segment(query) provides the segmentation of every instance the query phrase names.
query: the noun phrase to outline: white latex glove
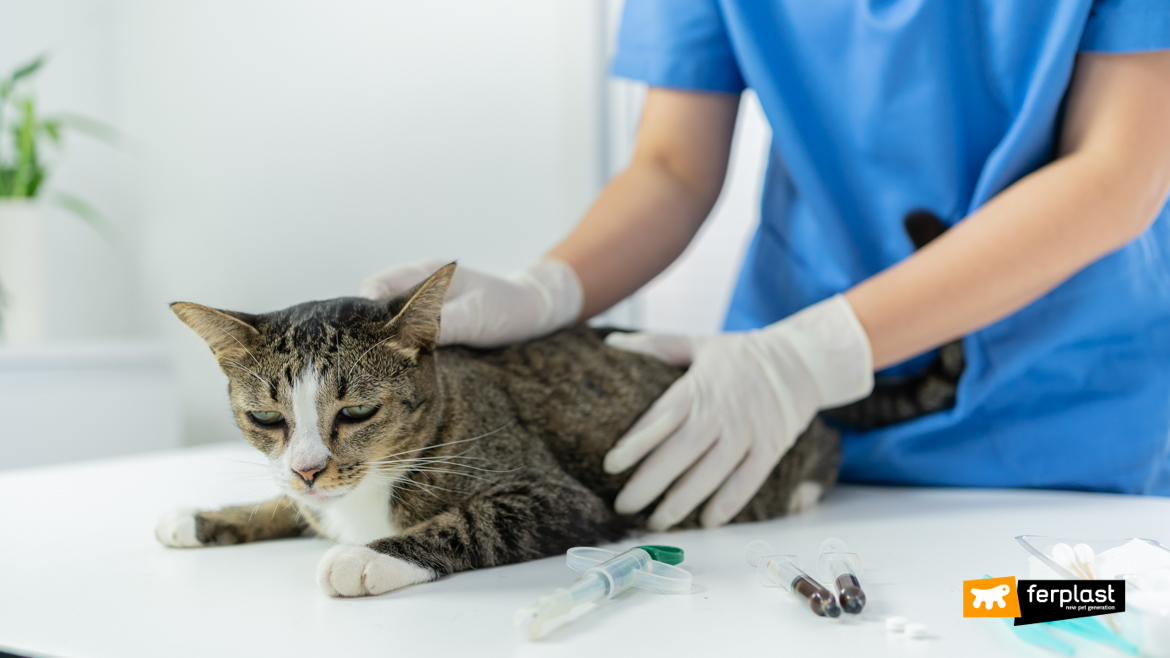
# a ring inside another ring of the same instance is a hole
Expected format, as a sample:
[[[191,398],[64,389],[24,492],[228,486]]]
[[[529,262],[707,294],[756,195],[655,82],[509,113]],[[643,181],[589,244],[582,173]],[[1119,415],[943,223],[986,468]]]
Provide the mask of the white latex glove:
[[[583,303],[583,291],[576,274],[568,264],[556,259],[544,259],[523,270],[501,277],[458,266],[452,279],[442,311],[439,345],[460,344],[483,348],[494,347],[542,336],[574,323],[580,314]],[[387,269],[365,280],[360,289],[360,295],[372,299],[388,298],[407,290],[427,278],[450,261],[429,259]]]
[[[865,397],[873,388],[872,359],[868,338],[847,300],[839,294],[761,330],[704,337],[612,333],[605,341],[615,348],[647,354],[690,369],[666,391],[605,456],[604,471],[613,474],[623,472],[646,457],[615,500],[615,511],[628,515],[643,509],[670,488],[647,522],[652,530],[664,530],[678,523],[710,496],[700,518],[705,528],[725,524],[747,504],[819,409],[836,407]]]

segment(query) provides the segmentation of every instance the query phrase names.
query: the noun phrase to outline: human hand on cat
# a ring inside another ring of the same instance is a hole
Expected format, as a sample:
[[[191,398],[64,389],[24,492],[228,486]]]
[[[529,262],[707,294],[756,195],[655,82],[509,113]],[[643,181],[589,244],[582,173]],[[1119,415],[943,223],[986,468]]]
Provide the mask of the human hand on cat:
[[[613,333],[605,341],[612,347],[646,354],[676,365],[690,366],[686,374],[675,382],[605,456],[604,469],[611,474],[623,472],[646,457],[615,500],[615,510],[623,515],[639,512],[670,488],[647,522],[651,530],[665,530],[683,520],[702,502],[711,497],[700,516],[703,527],[720,526],[734,517],[750,500],[819,409],[837,407],[868,395],[874,385],[869,340],[847,300],[840,294],[760,330],[704,337]]]
[[[544,259],[523,270],[501,277],[460,266],[453,276],[442,311],[439,345],[460,344],[483,348],[489,348],[539,337],[570,325],[577,320],[583,305],[582,286],[569,264],[556,259]],[[449,261],[428,259],[389,268],[365,280],[360,288],[360,295],[372,299],[388,298],[407,290],[424,280]]]

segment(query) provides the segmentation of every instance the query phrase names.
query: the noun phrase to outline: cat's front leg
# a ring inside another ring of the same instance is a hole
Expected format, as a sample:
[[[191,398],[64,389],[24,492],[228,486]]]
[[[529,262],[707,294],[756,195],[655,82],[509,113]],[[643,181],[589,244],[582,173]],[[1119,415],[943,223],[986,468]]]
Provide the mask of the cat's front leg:
[[[180,508],[169,511],[160,517],[155,528],[156,538],[164,545],[183,548],[233,544],[299,536],[304,535],[308,527],[292,500],[282,497],[253,505],[234,506],[215,510],[202,511],[189,508]]]
[[[515,563],[561,553],[572,547],[614,540],[620,535],[612,514],[598,497],[574,481],[536,484],[518,484],[474,497],[394,536],[374,541],[365,546],[341,545],[333,547],[319,562],[317,577],[321,588],[331,596],[357,596],[376,595],[459,571]]]

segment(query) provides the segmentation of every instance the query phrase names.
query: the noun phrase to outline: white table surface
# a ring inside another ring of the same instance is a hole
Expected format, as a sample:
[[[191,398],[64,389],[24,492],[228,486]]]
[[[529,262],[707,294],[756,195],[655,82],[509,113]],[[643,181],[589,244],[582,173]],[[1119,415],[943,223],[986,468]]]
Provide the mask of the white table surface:
[[[330,599],[314,582],[314,566],[330,544],[320,539],[285,540],[230,547],[173,550],[157,544],[151,531],[158,514],[176,505],[210,507],[262,499],[271,490],[254,449],[232,444],[64,466],[0,472],[0,489],[8,500],[0,506],[0,649],[38,656],[74,657],[343,655],[428,656],[466,655],[587,656],[714,655],[727,658],[763,655],[924,655],[969,656],[1044,655],[1014,637],[1002,620],[961,618],[961,580],[984,576],[1026,575],[1025,554],[1012,537],[1022,534],[1093,538],[1170,538],[1170,499],[1060,492],[836,487],[815,510],[795,517],[713,530],[649,535],[619,544],[665,543],[683,547],[695,585],[691,595],[623,594],[535,643],[521,642],[510,622],[515,609],[576,578],[561,557],[455,575],[376,598]],[[862,582],[870,600],[862,616],[834,621],[817,618],[779,589],[763,589],[743,559],[746,543],[760,537],[812,564],[821,541],[828,536],[843,537],[865,562]],[[893,613],[928,625],[934,637],[922,641],[887,633],[882,620]]]

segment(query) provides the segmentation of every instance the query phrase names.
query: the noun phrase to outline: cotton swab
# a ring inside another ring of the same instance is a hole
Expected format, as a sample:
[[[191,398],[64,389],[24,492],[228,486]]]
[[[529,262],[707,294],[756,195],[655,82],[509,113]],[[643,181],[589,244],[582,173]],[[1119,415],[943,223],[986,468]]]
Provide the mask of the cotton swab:
[[[1087,578],[1086,574],[1077,566],[1077,557],[1074,549],[1067,544],[1063,543],[1058,543],[1053,547],[1052,556],[1055,562],[1062,567],[1072,572],[1082,579]]]
[[[1080,543],[1074,547],[1074,552],[1077,562],[1089,579],[1096,579],[1092,569],[1091,565],[1095,559],[1095,554],[1092,548],[1088,544]]]

